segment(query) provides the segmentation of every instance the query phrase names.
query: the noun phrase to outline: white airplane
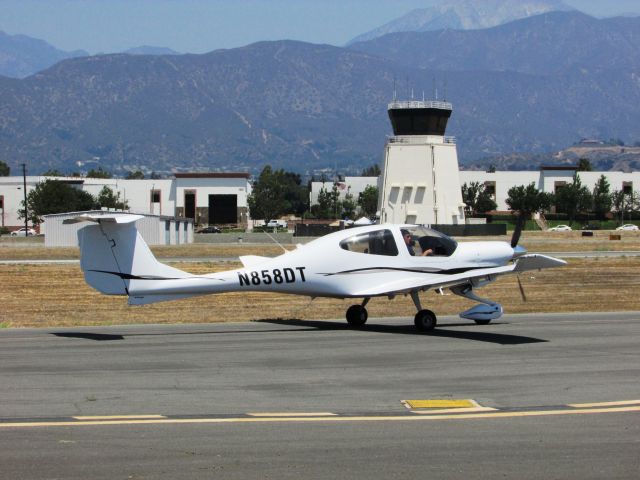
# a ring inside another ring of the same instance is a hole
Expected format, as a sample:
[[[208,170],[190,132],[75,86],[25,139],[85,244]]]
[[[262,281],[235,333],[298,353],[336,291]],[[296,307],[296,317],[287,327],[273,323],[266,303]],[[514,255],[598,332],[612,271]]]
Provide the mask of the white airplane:
[[[127,295],[129,305],[139,305],[203,295],[236,291],[276,292],[316,297],[347,298],[362,299],[361,303],[350,306],[346,312],[346,321],[353,327],[364,326],[368,316],[365,306],[373,297],[387,297],[391,299],[397,295],[410,295],[418,311],[415,317],[415,325],[419,331],[432,331],[438,322],[432,310],[422,309],[419,293],[432,289],[448,288],[455,294],[480,303],[459,315],[463,318],[473,320],[478,324],[486,324],[502,316],[503,310],[501,304],[476,296],[475,290],[496,280],[499,275],[562,266],[565,261],[539,254],[528,254],[524,248],[517,246],[521,226],[516,227],[511,243],[494,241],[460,243],[437,231],[414,225],[373,225],[342,230],[317,239],[274,258],[255,256],[240,256],[243,268],[217,273],[194,275],[161,263],[156,259],[135,227],[135,222],[144,217],[132,214],[108,214],[70,218],[64,223],[94,222],[78,231],[81,254],[81,266],[87,283],[102,293],[110,295]]]

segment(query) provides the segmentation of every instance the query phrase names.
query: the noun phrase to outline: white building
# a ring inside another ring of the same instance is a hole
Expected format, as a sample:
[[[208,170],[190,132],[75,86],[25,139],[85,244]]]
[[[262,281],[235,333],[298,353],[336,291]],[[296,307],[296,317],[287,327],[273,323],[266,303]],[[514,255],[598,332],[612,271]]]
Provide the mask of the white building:
[[[192,218],[197,225],[210,224],[229,224],[246,226],[248,222],[248,209],[247,198],[251,191],[248,173],[177,173],[173,179],[151,179],[137,180],[30,176],[26,178],[28,193],[40,182],[50,179],[64,182],[96,196],[106,186],[127,203],[131,212],[161,216]],[[19,176],[0,177],[0,227],[15,229],[24,226],[24,222],[18,218],[18,211],[24,198],[23,177]]]
[[[380,185],[379,207],[380,223],[440,224],[464,224],[464,210],[459,179],[457,150],[454,137],[445,137],[446,126],[452,111],[451,103],[430,101],[411,101],[409,102],[394,102],[388,105],[388,114],[395,134],[387,141]]]
[[[356,203],[360,194],[369,186],[378,187],[379,177],[354,177],[346,176],[343,181],[335,182],[339,194],[339,198],[342,202],[347,194],[351,194]],[[332,192],[334,185],[334,181],[327,181],[325,182],[311,182],[311,189],[309,193],[310,197],[310,204],[315,206],[318,202],[318,196],[321,190],[324,189],[328,192]]]
[[[576,167],[544,167],[537,171],[499,171],[491,173],[482,171],[466,171],[462,170],[458,172],[460,184],[476,182],[483,183],[492,195],[497,204],[497,210],[505,211],[509,209],[506,203],[509,189],[516,186],[534,184],[539,190],[549,193],[556,193],[558,188],[572,182],[576,173]],[[616,171],[598,172],[577,172],[582,184],[592,191],[600,176],[604,175],[610,185],[611,192],[618,190],[629,192],[640,190],[640,172],[633,172],[629,173]],[[313,182],[312,187],[312,205],[317,203],[317,194],[322,186],[322,182]],[[374,177],[359,177],[368,184],[374,184]],[[347,183],[347,179],[355,184],[358,177],[347,177],[344,182]],[[328,182],[323,186],[329,191],[332,187],[332,183]]]
[[[497,204],[497,210],[505,211],[509,209],[506,203],[508,196],[508,190],[515,186],[534,184],[539,191],[555,194],[558,189],[574,180],[574,175],[577,173],[582,184],[592,192],[598,180],[602,175],[606,177],[610,185],[611,192],[621,190],[629,193],[640,189],[640,172],[588,172],[584,171],[578,172],[575,167],[564,167],[546,166],[537,171],[498,171],[493,173],[477,171],[459,171],[461,185],[476,182],[483,183],[490,193]]]

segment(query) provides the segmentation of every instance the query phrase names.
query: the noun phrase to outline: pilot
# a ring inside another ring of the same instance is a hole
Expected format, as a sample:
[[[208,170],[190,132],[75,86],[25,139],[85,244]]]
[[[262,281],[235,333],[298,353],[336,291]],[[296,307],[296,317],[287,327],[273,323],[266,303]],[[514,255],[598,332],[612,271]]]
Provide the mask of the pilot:
[[[410,255],[415,257],[415,252],[413,248],[413,241],[411,233],[407,230],[406,229],[402,229],[401,231],[405,244],[406,245]]]

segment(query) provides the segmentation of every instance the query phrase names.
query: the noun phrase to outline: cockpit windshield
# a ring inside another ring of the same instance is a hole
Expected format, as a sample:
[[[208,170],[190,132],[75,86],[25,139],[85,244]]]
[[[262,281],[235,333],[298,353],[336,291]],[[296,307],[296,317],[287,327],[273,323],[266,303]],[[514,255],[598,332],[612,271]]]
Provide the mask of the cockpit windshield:
[[[410,226],[402,229],[403,237],[406,237],[405,232],[408,232],[411,236],[408,246],[410,254],[413,249],[414,256],[451,256],[457,248],[457,242],[450,237],[440,232],[421,226]]]
[[[359,234],[340,241],[340,247],[345,250],[361,253],[376,255],[394,256],[398,256],[398,250],[391,230],[385,229]]]

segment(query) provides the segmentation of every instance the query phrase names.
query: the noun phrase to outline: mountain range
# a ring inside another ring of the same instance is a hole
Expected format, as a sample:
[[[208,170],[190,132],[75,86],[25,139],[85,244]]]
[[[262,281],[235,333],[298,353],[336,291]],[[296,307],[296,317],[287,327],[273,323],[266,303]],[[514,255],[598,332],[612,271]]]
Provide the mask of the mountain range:
[[[47,68],[60,61],[69,58],[90,55],[82,50],[78,50],[69,52],[57,49],[43,40],[37,39],[24,35],[10,35],[0,30],[0,75],[15,78],[23,78]]]
[[[485,29],[520,19],[554,11],[570,11],[575,9],[558,0],[448,0],[431,7],[420,9],[416,9],[373,30],[359,35],[350,41],[347,45],[374,39],[390,33],[407,32],[420,32],[452,29],[459,30]]]
[[[433,95],[435,82],[440,96],[453,102],[454,109],[447,133],[456,136],[462,166],[499,154],[555,152],[584,138],[619,138],[630,144],[640,139],[640,18],[596,19],[572,10],[538,15],[488,29],[394,33],[346,48],[289,41],[266,42],[200,55],[105,55],[68,59],[25,79],[0,78],[0,157],[14,168],[25,161],[33,174],[53,167],[69,173],[94,162],[117,174],[133,169],[172,171],[258,170],[266,163],[300,172],[337,167],[345,173],[355,173],[381,159],[386,136],[392,133],[385,109],[396,91],[400,99]],[[623,170],[630,164],[616,163]]]

